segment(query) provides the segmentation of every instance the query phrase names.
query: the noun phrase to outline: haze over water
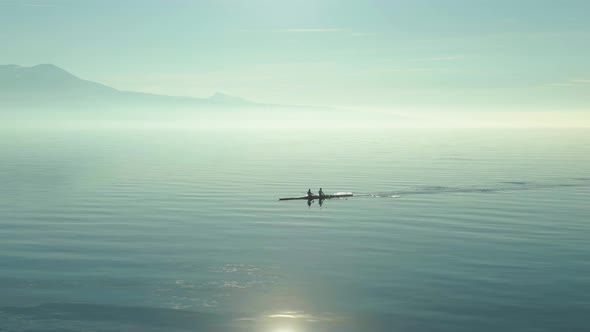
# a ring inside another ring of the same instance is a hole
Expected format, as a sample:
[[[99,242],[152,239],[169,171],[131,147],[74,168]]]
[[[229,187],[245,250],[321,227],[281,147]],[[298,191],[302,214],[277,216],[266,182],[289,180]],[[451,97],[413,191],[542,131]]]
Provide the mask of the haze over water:
[[[0,291],[0,326],[7,331],[391,331],[530,331],[585,331],[590,282],[589,246],[590,139],[585,130],[428,130],[424,129],[374,130],[192,130],[3,131],[0,138],[0,181],[3,187],[0,202]],[[321,185],[326,193],[353,192],[356,197],[315,202],[308,207],[305,201],[278,202],[278,198],[302,196],[309,187],[315,192]]]
[[[507,0],[256,0],[142,1],[0,0],[0,163],[0,332],[160,332],[481,332],[513,331],[524,332],[587,331],[590,306],[590,67],[590,0]],[[344,199],[278,201],[286,197],[296,198],[323,188],[325,194],[347,193]]]

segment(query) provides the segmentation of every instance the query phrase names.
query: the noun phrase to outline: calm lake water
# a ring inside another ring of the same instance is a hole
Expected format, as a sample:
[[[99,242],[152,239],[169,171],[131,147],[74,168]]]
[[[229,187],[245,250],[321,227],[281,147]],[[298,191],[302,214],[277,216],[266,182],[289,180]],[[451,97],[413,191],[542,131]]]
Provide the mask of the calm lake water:
[[[590,297],[590,132],[583,130],[392,130],[279,130],[206,131],[122,130],[1,132],[0,143],[0,331],[249,331],[272,332],[362,331],[589,331]],[[323,186],[325,193],[352,192],[355,197],[308,204],[304,201],[279,202],[277,198],[298,196]]]

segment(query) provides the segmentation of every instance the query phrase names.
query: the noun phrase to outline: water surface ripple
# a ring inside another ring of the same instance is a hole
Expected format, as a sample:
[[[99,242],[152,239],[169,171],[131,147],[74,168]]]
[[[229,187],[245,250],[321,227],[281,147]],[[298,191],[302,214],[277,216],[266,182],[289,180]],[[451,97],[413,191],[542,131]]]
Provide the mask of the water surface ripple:
[[[4,132],[0,134],[0,305],[0,331],[426,331],[586,331],[590,296],[590,224],[590,134],[581,130],[496,130],[308,131],[164,132],[95,131]],[[279,197],[299,196],[321,187],[327,192],[354,192],[356,197],[319,201],[278,201]],[[316,140],[321,135],[339,138]]]

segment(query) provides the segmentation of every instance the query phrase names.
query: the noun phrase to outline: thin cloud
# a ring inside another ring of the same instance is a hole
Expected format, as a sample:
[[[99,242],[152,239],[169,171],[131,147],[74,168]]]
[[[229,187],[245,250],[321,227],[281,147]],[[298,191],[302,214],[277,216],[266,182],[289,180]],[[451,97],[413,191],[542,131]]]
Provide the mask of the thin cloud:
[[[437,70],[430,68],[414,68],[410,67],[408,68],[393,68],[387,69],[384,71],[393,72],[432,72]]]
[[[545,86],[554,87],[585,87],[590,86],[590,79],[573,79],[566,82],[550,83],[545,85]]]
[[[346,32],[346,29],[334,28],[290,28],[286,29],[240,29],[236,31],[243,32],[270,32],[291,33],[333,33]]]
[[[413,61],[447,61],[460,60],[465,58],[465,56],[463,55],[450,55],[452,56],[435,57],[431,58],[426,58],[416,59]]]
[[[546,85],[548,86],[555,87],[568,87],[577,86],[577,84],[573,83],[550,83]]]
[[[326,33],[341,32],[345,31],[344,29],[332,28],[293,28],[289,29],[280,30],[282,31],[294,33]]]

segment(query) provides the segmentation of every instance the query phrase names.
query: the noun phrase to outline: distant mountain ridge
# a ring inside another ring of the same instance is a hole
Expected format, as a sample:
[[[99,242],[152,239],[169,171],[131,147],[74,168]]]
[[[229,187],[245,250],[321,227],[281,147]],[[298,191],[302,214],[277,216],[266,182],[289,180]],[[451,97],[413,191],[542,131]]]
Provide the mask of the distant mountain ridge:
[[[68,107],[117,107],[121,106],[128,107],[152,107],[165,106],[186,107],[190,108],[198,106],[249,106],[262,105],[240,98],[221,93],[217,93],[208,98],[199,98],[161,95],[138,92],[119,90],[100,83],[82,79],[57,66],[50,64],[41,64],[35,66],[27,67],[15,65],[0,65],[0,106],[19,107],[57,107],[61,108]]]

